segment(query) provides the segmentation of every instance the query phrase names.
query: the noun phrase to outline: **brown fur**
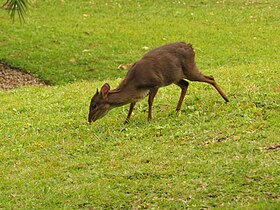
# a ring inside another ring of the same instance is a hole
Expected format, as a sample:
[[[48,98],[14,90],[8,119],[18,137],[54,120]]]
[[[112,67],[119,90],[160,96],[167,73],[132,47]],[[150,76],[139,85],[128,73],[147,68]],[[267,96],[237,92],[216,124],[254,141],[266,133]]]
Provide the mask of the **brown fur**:
[[[103,117],[110,109],[130,103],[130,108],[125,123],[129,121],[131,114],[136,102],[142,99],[149,94],[149,100],[148,98],[149,108],[148,119],[152,119],[152,106],[154,98],[159,88],[165,86],[172,84],[172,83],[178,85],[181,89],[181,95],[176,110],[179,112],[189,84],[186,80],[204,82],[211,84],[220,94],[224,99],[224,100],[228,102],[227,98],[212,76],[203,75],[199,70],[195,63],[195,53],[191,44],[187,44],[183,42],[176,42],[159,47],[152,50],[145,54],[142,58],[132,65],[126,76],[116,89],[110,90],[109,84],[104,84],[100,92],[95,94],[91,101],[90,110],[88,120],[91,122]]]

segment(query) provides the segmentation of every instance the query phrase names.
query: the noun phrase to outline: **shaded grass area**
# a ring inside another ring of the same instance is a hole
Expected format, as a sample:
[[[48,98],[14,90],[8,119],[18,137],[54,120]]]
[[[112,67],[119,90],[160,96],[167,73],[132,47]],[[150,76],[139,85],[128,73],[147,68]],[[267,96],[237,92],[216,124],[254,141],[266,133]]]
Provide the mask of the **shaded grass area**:
[[[65,86],[41,88],[23,88],[7,92],[1,92],[1,163],[0,174],[1,184],[0,207],[5,208],[38,209],[69,208],[73,209],[86,208],[197,208],[262,208],[277,209],[279,205],[279,150],[267,150],[269,146],[279,144],[279,84],[275,82],[277,72],[272,70],[277,66],[259,66],[254,65],[245,67],[221,68],[216,70],[221,76],[217,81],[226,89],[231,103],[224,103],[222,99],[210,85],[198,83],[191,83],[181,114],[177,116],[175,110],[180,90],[175,85],[160,89],[154,105],[154,120],[147,123],[147,101],[138,103],[129,125],[123,124],[128,107],[114,109],[104,118],[91,125],[86,124],[88,103],[91,95],[95,92],[95,86],[101,86],[104,82],[80,82]],[[272,82],[265,84],[260,80],[253,81],[249,78],[263,78],[268,72],[272,72],[266,79]],[[251,69],[255,74],[243,74],[241,69]],[[121,80],[111,80],[111,86],[116,86]],[[232,71],[239,73],[230,77]],[[256,71],[261,67],[263,71]]]
[[[27,23],[23,25],[12,25],[4,10],[0,10],[1,21],[0,52],[0,58],[6,63],[29,71],[43,79],[55,84],[63,84],[83,79],[98,80],[105,78],[111,79],[121,77],[125,74],[115,71],[119,64],[133,63],[146,52],[145,47],[151,49],[163,44],[175,41],[184,41],[193,43],[198,55],[198,64],[203,69],[224,66],[233,66],[243,64],[266,63],[273,62],[279,58],[279,5],[276,0],[272,0],[264,2],[260,1],[135,1],[121,1],[51,1],[35,2],[27,19]]]

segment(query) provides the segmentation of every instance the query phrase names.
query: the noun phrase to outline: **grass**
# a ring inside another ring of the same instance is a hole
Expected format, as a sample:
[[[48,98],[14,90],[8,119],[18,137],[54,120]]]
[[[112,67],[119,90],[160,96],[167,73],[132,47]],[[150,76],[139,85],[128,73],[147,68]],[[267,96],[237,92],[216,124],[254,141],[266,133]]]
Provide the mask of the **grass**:
[[[24,25],[11,25],[7,14],[0,10],[0,59],[6,63],[27,70],[56,85],[49,87],[23,87],[10,91],[0,92],[0,209],[137,209],[141,208],[170,209],[183,208],[200,209],[204,208],[233,209],[278,209],[280,205],[279,191],[280,187],[279,150],[268,148],[279,144],[280,135],[279,98],[279,9],[276,1],[224,1],[224,4],[213,1],[184,1],[129,2],[129,6],[123,1],[59,1],[36,2]],[[145,51],[144,46],[152,48],[161,44],[184,39],[194,44],[197,54],[197,61],[203,72],[214,75],[218,83],[229,97],[231,103],[225,103],[215,90],[207,84],[191,83],[181,114],[175,115],[175,109],[180,90],[175,85],[160,89],[155,99],[153,121],[147,122],[147,100],[137,103],[130,124],[122,125],[128,110],[127,106],[112,110],[107,116],[91,125],[86,124],[89,101],[94,92],[107,80],[113,88],[117,86],[125,72],[115,70],[119,64],[135,62]]]
[[[242,1],[187,1],[183,5],[183,1],[130,1],[128,6],[126,1],[55,1],[35,2],[24,25],[12,25],[5,11],[1,10],[1,36],[0,40],[1,46],[0,57],[6,63],[29,71],[54,84],[63,84],[83,79],[89,80],[112,79],[123,76],[125,74],[114,71],[119,64],[134,62],[147,51],[142,48],[146,46],[151,49],[163,44],[180,40],[192,43],[197,50],[198,62],[202,69],[215,68],[222,66],[233,66],[243,64],[253,64],[257,62],[269,63],[279,59],[279,14],[277,1]]]

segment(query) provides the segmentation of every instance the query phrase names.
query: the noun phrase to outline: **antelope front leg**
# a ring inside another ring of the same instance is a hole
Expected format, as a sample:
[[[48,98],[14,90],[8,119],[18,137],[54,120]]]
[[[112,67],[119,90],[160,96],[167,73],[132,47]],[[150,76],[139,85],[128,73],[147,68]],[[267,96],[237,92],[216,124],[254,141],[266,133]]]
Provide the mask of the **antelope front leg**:
[[[136,103],[137,102],[134,102],[130,104],[130,106],[128,114],[126,119],[124,123],[125,124],[129,123],[130,118],[134,107]]]
[[[148,103],[149,107],[148,116],[148,120],[151,120],[152,118],[152,107],[155,95],[157,94],[158,88],[154,88],[150,90],[149,95]]]

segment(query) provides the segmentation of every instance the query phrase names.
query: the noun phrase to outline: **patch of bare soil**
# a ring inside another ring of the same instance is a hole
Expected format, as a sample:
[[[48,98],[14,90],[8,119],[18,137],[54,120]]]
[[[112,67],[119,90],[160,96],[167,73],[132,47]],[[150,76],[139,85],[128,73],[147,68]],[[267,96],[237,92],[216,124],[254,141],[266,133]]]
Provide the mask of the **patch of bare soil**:
[[[3,90],[7,90],[19,87],[20,86],[43,86],[47,85],[45,82],[35,77],[30,74],[22,72],[17,69],[12,68],[4,64],[0,63],[0,91]]]

